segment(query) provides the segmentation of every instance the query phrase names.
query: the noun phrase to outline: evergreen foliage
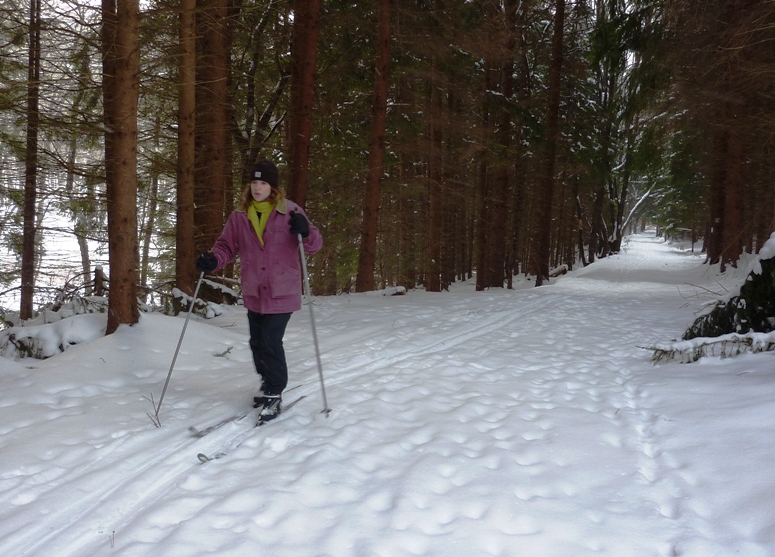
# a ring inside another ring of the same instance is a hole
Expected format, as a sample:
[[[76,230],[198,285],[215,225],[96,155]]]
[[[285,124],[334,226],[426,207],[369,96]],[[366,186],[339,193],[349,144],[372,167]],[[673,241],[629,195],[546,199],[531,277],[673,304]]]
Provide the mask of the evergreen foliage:
[[[756,0],[593,0],[567,3],[555,167],[549,229],[550,268],[585,264],[620,250],[625,228],[654,224],[667,236],[689,233],[708,248],[709,261],[732,265],[741,253],[758,251],[775,223],[775,190],[772,186],[775,91],[775,16],[770,3]],[[486,288],[508,286],[514,273],[536,274],[541,159],[546,147],[547,108],[555,0],[392,0],[390,83],[374,286],[443,287],[488,269]],[[37,266],[38,304],[46,302],[43,288],[77,272],[90,276],[94,265],[107,265],[104,140],[98,6],[43,2]],[[374,79],[377,2],[323,1],[318,48],[306,210],[326,238],[324,249],[309,262],[313,291],[327,295],[353,291],[357,271]],[[143,293],[172,288],[175,279],[178,74],[178,2],[155,0],[143,5],[140,33],[140,97],[138,111],[138,266]],[[276,159],[287,184],[290,139],[288,135],[290,47],[294,19],[292,0],[246,0],[234,3],[225,21],[229,40],[228,183],[223,198],[224,220],[244,185],[246,168],[259,156]],[[15,288],[20,260],[25,147],[28,30],[27,1],[9,0],[0,24],[0,239],[0,289]],[[81,256],[71,261],[41,250],[43,235],[69,235],[77,238]]]
[[[751,272],[740,289],[739,295],[734,296],[728,300],[720,301],[709,313],[698,318],[690,328],[683,335],[683,341],[699,337],[717,337],[721,335],[732,333],[745,334],[750,332],[767,333],[775,330],[775,257],[760,261],[760,269]]]

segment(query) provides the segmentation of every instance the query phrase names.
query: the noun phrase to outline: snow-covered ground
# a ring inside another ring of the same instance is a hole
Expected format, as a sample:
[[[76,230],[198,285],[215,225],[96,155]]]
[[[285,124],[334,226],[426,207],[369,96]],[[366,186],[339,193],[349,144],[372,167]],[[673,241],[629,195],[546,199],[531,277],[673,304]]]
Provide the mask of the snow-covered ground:
[[[645,346],[679,337],[704,303],[744,280],[744,270],[719,277],[696,256],[646,234],[632,237],[626,252],[575,271],[547,287],[475,292],[472,283],[458,284],[448,293],[409,292],[406,296],[357,295],[317,298],[314,306],[331,414],[324,416],[307,307],[293,317],[285,339],[292,379],[285,403],[306,397],[276,421],[256,430],[252,417],[229,424],[197,440],[188,427],[202,428],[249,409],[259,383],[249,355],[245,311],[233,308],[214,320],[190,322],[161,412],[162,428],[153,427],[151,396],[158,400],[184,320],[143,314],[140,324],[41,361],[0,359],[0,555],[5,557],[188,556],[250,557],[487,556],[553,557],[614,556],[775,557],[775,352],[653,366]],[[202,464],[196,455],[224,453],[224,457]]]

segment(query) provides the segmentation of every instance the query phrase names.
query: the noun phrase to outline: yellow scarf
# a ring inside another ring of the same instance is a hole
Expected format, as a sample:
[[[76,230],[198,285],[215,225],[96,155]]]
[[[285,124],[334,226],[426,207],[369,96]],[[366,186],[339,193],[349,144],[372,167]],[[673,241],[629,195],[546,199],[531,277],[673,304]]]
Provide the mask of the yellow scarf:
[[[269,215],[275,206],[271,203],[267,201],[258,202],[258,201],[253,200],[247,209],[247,216],[253,227],[262,246],[264,246],[263,235]]]

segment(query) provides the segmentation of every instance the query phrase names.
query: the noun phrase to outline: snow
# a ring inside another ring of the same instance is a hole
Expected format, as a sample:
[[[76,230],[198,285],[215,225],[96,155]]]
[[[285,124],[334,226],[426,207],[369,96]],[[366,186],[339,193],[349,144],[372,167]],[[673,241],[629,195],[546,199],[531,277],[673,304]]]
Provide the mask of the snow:
[[[752,263],[750,271],[760,275],[762,272],[760,261],[775,257],[775,232],[773,232],[769,238],[764,244],[759,251],[758,257]]]
[[[23,341],[38,357],[49,358],[64,351],[72,345],[88,342],[103,337],[107,328],[107,314],[97,314],[69,315],[67,319],[63,319],[61,313],[46,310],[38,317],[43,317],[48,324],[13,327],[0,332],[0,340],[5,344],[5,348],[0,350],[0,356],[13,357],[17,355],[16,343],[12,342],[5,343],[6,337],[10,337],[16,341]]]
[[[705,345],[712,344],[719,344],[750,345],[754,351],[758,351],[770,349],[770,346],[775,345],[775,331],[767,333],[749,332],[744,334],[734,333],[727,334],[714,337],[697,337],[687,340],[678,341],[669,343],[658,343],[652,347],[657,350],[667,351],[688,352],[698,349]]]
[[[285,403],[306,397],[272,424],[253,429],[253,418],[232,422],[198,440],[189,433],[249,409],[258,384],[247,343],[247,321],[242,307],[225,307],[222,315],[206,321],[192,316],[160,414],[163,427],[155,428],[149,418],[164,382],[184,319],[147,313],[137,325],[71,348],[46,360],[0,360],[0,556],[80,557],[199,556],[517,556],[544,557],[625,556],[775,557],[775,411],[775,354],[771,352],[652,366],[650,352],[639,348],[679,337],[720,284],[730,288],[746,276],[720,275],[699,256],[646,234],[630,237],[626,252],[574,271],[539,289],[522,282],[517,289],[476,292],[473,282],[454,285],[450,293],[407,292],[401,296],[361,295],[315,298],[315,312],[330,412],[325,417],[306,308],[291,319],[285,344],[292,376]],[[224,457],[202,464],[196,455],[223,453]]]

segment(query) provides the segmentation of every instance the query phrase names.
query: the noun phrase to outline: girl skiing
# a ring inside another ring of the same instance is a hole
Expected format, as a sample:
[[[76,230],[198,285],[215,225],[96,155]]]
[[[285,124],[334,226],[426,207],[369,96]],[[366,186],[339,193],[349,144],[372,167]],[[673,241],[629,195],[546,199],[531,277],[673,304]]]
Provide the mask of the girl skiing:
[[[304,251],[309,254],[317,253],[322,247],[322,238],[318,229],[308,221],[302,207],[285,198],[279,187],[279,171],[271,161],[263,160],[254,165],[250,182],[243,192],[236,210],[230,215],[222,233],[211,250],[199,256],[195,265],[200,272],[213,273],[233,261],[239,252],[241,263],[241,284],[244,305],[248,311],[251,349],[256,371],[262,378],[262,395],[255,397],[255,407],[259,409],[259,424],[276,418],[282,411],[282,393],[288,382],[288,373],[283,344],[283,336],[292,312],[301,309],[302,282],[298,240],[301,234]]]

